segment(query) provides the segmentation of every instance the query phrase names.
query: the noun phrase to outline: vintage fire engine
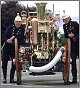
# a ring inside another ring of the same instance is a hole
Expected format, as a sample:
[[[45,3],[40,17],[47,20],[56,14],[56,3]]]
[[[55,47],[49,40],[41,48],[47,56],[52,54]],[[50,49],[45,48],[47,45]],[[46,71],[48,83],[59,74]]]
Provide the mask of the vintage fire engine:
[[[47,75],[51,74],[53,75],[55,71],[60,71],[58,72],[62,71],[63,75],[63,77],[64,81],[68,82],[69,78],[69,62],[67,58],[69,58],[68,54],[65,58],[65,61],[63,58],[63,54],[65,50],[66,49],[62,46],[58,46],[58,48],[55,41],[54,31],[55,32],[53,25],[54,23],[52,18],[54,18],[50,15],[46,15],[46,11],[45,8],[47,3],[41,2],[43,3],[36,3],[37,9],[37,15],[30,18],[30,15],[27,19],[27,16],[26,11],[22,11],[21,15],[22,17],[22,24],[25,25],[25,33],[26,37],[25,42],[27,43],[19,48],[21,49],[18,49],[18,45],[17,38],[15,40],[15,50],[16,66],[17,80],[17,84],[21,84],[21,71],[26,71],[26,70],[30,72],[30,75]],[[57,67],[58,64],[58,70],[56,69]],[[67,48],[68,46],[70,44],[67,44]],[[69,47],[67,50],[68,51]]]

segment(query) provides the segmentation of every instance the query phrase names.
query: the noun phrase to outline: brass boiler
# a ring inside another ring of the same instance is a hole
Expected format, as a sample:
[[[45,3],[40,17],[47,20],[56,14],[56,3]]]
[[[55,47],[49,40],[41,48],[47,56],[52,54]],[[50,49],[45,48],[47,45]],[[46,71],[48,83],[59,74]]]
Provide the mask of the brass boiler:
[[[46,19],[46,14],[45,7],[47,3],[41,2],[43,3],[39,2],[41,3],[35,3],[37,7],[37,18],[33,18],[32,21],[32,41],[33,49],[35,53],[37,56],[37,58],[48,58],[49,44],[49,38],[50,36],[48,35],[51,35],[52,29],[51,30],[52,25],[52,21]]]
[[[37,19],[35,18],[32,19],[32,41],[33,45],[35,45],[39,42],[37,40],[38,34],[38,20],[44,20],[45,18],[45,7],[47,3],[35,3],[37,7]]]

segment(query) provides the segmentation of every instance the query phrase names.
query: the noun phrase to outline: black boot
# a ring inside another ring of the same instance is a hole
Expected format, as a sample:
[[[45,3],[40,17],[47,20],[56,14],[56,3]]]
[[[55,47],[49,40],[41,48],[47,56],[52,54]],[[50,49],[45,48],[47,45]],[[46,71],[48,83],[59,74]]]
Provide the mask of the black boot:
[[[77,80],[72,80],[71,84],[77,84]]]
[[[4,79],[3,79],[3,83],[7,83],[6,77],[7,78],[7,65],[4,65],[4,63],[2,62],[2,71],[3,71],[3,77]],[[6,63],[5,63],[6,64]]]
[[[10,71],[10,83],[16,83],[16,81],[14,81],[14,77],[15,71],[16,68],[14,64],[13,63]]]
[[[71,84],[77,84],[77,76],[76,75],[74,76],[73,77]]]
[[[15,83],[17,82],[13,80],[15,79],[10,79],[10,83]]]
[[[3,79],[3,83],[7,83],[6,79]]]

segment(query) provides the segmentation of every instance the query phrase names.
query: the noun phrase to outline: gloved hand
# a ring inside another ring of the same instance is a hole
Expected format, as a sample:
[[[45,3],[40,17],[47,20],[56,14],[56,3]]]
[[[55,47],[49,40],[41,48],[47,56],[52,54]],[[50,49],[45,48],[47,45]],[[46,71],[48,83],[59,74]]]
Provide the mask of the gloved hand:
[[[13,38],[14,40],[15,36],[13,36],[5,42],[12,44],[13,42]]]
[[[71,34],[67,35],[71,38],[75,35],[71,32]]]

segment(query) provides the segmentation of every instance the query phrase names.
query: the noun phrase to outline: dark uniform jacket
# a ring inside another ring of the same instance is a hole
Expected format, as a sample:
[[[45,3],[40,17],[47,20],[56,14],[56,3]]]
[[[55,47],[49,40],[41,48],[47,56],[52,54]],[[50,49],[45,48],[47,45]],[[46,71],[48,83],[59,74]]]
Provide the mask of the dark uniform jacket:
[[[70,21],[69,23],[63,25],[64,33],[65,38],[69,38],[69,36],[68,36],[71,32],[75,35],[71,38],[70,37],[71,43],[71,49],[73,52],[77,52],[75,51],[79,52],[79,24],[78,23],[74,21]]]
[[[18,28],[15,27],[15,25],[10,25],[6,31],[3,37],[3,41],[7,44],[6,40],[7,42],[7,38],[8,39],[12,37],[12,35],[16,37],[17,37],[18,41],[19,46],[20,45],[23,44],[24,36],[24,32],[25,30],[23,26],[22,25]],[[14,39],[13,41],[13,46],[14,44]]]

